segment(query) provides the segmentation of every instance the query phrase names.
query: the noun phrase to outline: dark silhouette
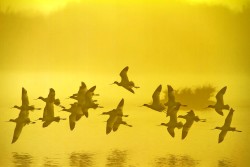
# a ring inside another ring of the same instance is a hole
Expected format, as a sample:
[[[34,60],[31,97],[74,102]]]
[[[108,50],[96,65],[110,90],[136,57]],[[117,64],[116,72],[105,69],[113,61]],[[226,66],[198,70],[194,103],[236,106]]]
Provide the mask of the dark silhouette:
[[[41,108],[35,108],[35,106],[33,105],[29,105],[29,101],[27,91],[25,88],[22,88],[22,98],[21,96],[22,101],[22,105],[20,106],[15,105],[11,108],[15,108],[19,110],[29,110],[27,111],[31,110],[32,111],[37,110],[41,110]]]
[[[122,117],[128,117],[128,115],[124,115],[123,113],[124,99],[122,99],[119,103],[116,109],[114,109],[108,112],[103,112],[102,115],[109,115],[109,117],[107,121],[106,128],[106,134],[109,134],[113,129],[113,131],[117,131],[117,128],[118,130],[120,124],[126,125],[127,126],[132,127],[132,126],[127,124],[126,122],[122,120]]]
[[[179,102],[172,110],[171,113],[170,117],[170,121],[167,123],[161,123],[161,126],[166,126],[169,133],[172,137],[175,137],[175,128],[181,129],[183,127],[183,123],[182,122],[178,122],[177,119],[177,112],[178,112],[181,105]]]
[[[162,89],[162,85],[159,85],[155,91],[154,92],[152,96],[153,101],[152,104],[146,104],[142,105],[145,106],[159,112],[163,112],[166,108],[162,102],[161,104],[160,98],[160,94]]]
[[[214,108],[217,113],[223,116],[223,111],[222,113],[223,108],[225,110],[229,110],[230,106],[229,105],[225,105],[224,102],[223,97],[226,91],[227,87],[226,86],[222,88],[216,95],[216,99],[217,101],[215,105],[209,105],[208,108]]]
[[[221,127],[215,127],[215,129],[221,130],[220,135],[219,133],[218,143],[221,143],[224,139],[228,131],[243,132],[238,130],[234,127],[231,127],[231,125],[233,114],[235,110],[232,108],[231,108],[229,113],[228,114],[228,115],[225,120],[224,125]]]
[[[78,121],[80,116],[81,117],[83,115],[81,106],[77,104],[79,103],[75,102],[74,104],[71,104],[71,108],[68,109],[64,108],[63,107],[62,111],[66,111],[70,113],[71,113],[69,117],[69,122],[70,130],[73,130],[75,127],[76,121]]]
[[[96,86],[94,86],[89,89],[87,89],[87,87],[85,83],[83,82],[81,82],[81,85],[77,94],[73,94],[73,95],[69,97],[75,100],[77,100],[77,103],[78,105],[81,109],[82,114],[78,114],[76,118],[76,120],[78,120],[84,115],[87,119],[89,115],[88,111],[90,108],[95,109],[100,108],[104,108],[97,103],[96,102],[98,101],[93,99],[93,96],[96,96],[100,94],[95,94],[94,92],[96,88]]]
[[[22,105],[21,107],[15,106],[14,107],[19,109],[20,110],[19,115],[16,119],[11,119],[7,122],[15,122],[16,124],[16,125],[13,136],[12,143],[15,143],[19,137],[21,133],[24,126],[28,124],[32,124],[36,122],[34,122],[30,121],[29,114],[29,110],[30,110],[36,107],[32,106],[30,106],[29,103],[27,92],[28,91],[24,88],[22,88]]]
[[[205,119],[201,119],[197,116],[195,114],[193,110],[192,110],[188,112],[189,113],[183,116],[182,115],[178,116],[178,118],[182,118],[186,120],[186,122],[183,126],[182,133],[182,139],[186,139],[185,138],[187,135],[190,129],[194,122],[194,121],[196,122],[201,121],[199,122],[203,122],[207,121]]]
[[[55,117],[54,115],[54,111],[55,95],[55,90],[52,88],[51,87],[47,98],[46,99],[46,103],[43,114],[43,117],[38,119],[38,120],[42,120],[43,122],[43,126],[44,128],[48,126],[53,122],[56,121],[54,122],[59,122],[61,120],[67,120],[63,118],[61,118],[58,116]]]
[[[164,104],[164,105],[168,106],[167,113],[166,117],[167,116],[170,116],[171,114],[171,112],[173,109],[177,104],[181,106],[185,106],[185,107],[188,105],[183,105],[179,102],[176,102],[174,93],[174,89],[171,87],[173,86],[167,85],[168,89],[168,102]]]
[[[116,85],[124,87],[124,88],[133,93],[135,93],[133,89],[134,88],[139,88],[137,85],[136,87],[133,81],[129,81],[127,74],[129,68],[127,65],[120,73],[121,81],[119,82],[116,81],[112,84],[116,84]]]

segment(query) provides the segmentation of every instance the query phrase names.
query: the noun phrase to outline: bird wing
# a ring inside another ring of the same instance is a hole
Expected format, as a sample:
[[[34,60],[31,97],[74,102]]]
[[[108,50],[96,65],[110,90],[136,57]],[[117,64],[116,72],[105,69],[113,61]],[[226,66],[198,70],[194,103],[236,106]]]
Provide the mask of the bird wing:
[[[118,116],[116,121],[113,126],[113,131],[117,131],[122,121],[122,117],[120,116]]]
[[[175,103],[174,89],[171,87],[173,86],[167,85],[168,87],[168,103]]]
[[[183,126],[182,133],[182,139],[185,139],[188,133],[190,128],[186,126]]]
[[[222,130],[219,135],[218,143],[221,143],[224,139],[228,131],[226,131]]]
[[[216,95],[217,103],[222,104],[220,105],[224,105],[223,96],[225,94],[227,87],[226,86],[222,88]]]
[[[75,127],[76,118],[76,114],[71,114],[69,117],[69,122],[70,128],[72,131]]]
[[[160,94],[162,89],[162,85],[159,85],[155,91],[154,92],[152,96],[153,102],[153,104],[159,104],[160,102]]]
[[[135,93],[133,89],[130,87],[124,87],[124,88],[134,94]]]
[[[174,128],[172,127],[168,127],[167,129],[169,133],[172,137],[176,137],[175,136]]]
[[[121,82],[123,82],[128,83],[129,81],[127,74],[129,67],[127,66],[120,72]]]
[[[111,115],[107,121],[106,128],[106,134],[108,134],[112,131],[114,123],[115,123],[118,117],[115,113],[114,115]]]
[[[215,111],[219,114],[223,116],[224,115],[222,109],[215,108]]]
[[[124,99],[121,99],[121,101],[119,103],[117,107],[116,110],[119,110],[119,111],[122,112],[123,109],[123,106],[124,106]],[[120,110],[121,110],[121,111]],[[119,114],[120,114],[120,113]]]
[[[46,119],[48,116],[47,109],[47,105],[46,105],[43,112],[43,119]]]
[[[235,110],[230,110],[230,111],[227,116],[224,123],[224,126],[229,127],[230,127],[231,124],[234,111]]]
[[[16,122],[16,127],[15,128],[13,137],[12,142],[13,143],[15,143],[19,137],[22,131],[24,124],[25,126],[24,122],[18,122],[17,124]]]

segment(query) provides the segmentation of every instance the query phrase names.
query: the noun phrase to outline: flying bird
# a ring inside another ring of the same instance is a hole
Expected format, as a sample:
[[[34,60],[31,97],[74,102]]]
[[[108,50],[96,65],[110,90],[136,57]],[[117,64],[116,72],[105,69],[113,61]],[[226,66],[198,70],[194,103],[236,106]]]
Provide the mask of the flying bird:
[[[135,93],[133,89],[134,88],[140,88],[137,86],[135,86],[134,82],[129,80],[128,75],[127,77],[127,73],[129,69],[129,68],[127,65],[120,73],[121,81],[119,82],[116,81],[112,84],[115,84],[124,88],[129,91],[133,93]]]
[[[234,127],[231,127],[231,125],[233,114],[235,110],[232,108],[231,108],[226,118],[223,126],[221,127],[215,127],[214,129],[222,130],[221,131],[219,135],[218,142],[219,143],[221,143],[224,139],[228,131],[241,132],[243,131],[238,130]]]
[[[230,108],[230,106],[229,105],[225,105],[224,102],[223,97],[227,89],[227,88],[226,86],[222,88],[216,95],[216,99],[217,101],[215,105],[210,105],[206,108],[214,108],[217,113],[223,116],[223,110],[222,112],[223,108],[225,110],[229,110]]]
[[[162,89],[162,85],[159,85],[155,91],[154,92],[152,96],[153,101],[152,104],[143,104],[143,106],[145,106],[156,111],[161,112],[165,110],[166,108],[160,101],[160,94]]]
[[[183,123],[182,122],[178,122],[177,119],[177,112],[179,111],[180,105],[181,104],[177,104],[173,109],[171,115],[170,114],[170,119],[168,123],[161,123],[161,126],[166,126],[169,133],[172,137],[175,137],[175,128],[181,129],[183,127]]]
[[[178,118],[182,118],[186,120],[185,124],[183,125],[182,132],[182,139],[185,139],[190,129],[194,122],[194,121],[197,122],[203,122],[207,121],[205,119],[201,119],[197,116],[195,114],[193,110],[192,110],[188,112],[189,113],[185,115],[183,116],[184,115],[179,115]]]
[[[171,114],[172,109],[178,104],[178,105],[186,107],[188,105],[184,105],[179,102],[176,102],[174,92],[174,90],[171,85],[167,85],[168,89],[168,102],[163,105],[168,106],[167,113],[168,114],[165,116],[170,116]]]

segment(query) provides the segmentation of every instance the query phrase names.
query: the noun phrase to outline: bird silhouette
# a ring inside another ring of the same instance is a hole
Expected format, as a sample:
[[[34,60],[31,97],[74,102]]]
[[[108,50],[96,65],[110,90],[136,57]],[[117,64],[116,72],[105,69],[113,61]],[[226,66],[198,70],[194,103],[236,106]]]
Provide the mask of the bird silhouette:
[[[54,96],[55,92],[56,91],[52,88],[51,87],[47,98],[45,98],[41,96],[40,96],[36,99],[34,100],[41,100],[46,103],[46,101],[47,103],[49,99],[52,100],[53,99],[53,103],[57,106],[64,108],[64,106],[62,106],[60,100],[58,99],[52,98],[50,98],[50,96]]]
[[[135,86],[134,82],[129,80],[127,74],[127,73],[129,69],[129,68],[127,65],[120,73],[121,81],[119,82],[116,81],[112,84],[115,84],[124,88],[132,93],[135,93],[133,89],[134,88],[140,88],[137,86]]]
[[[29,105],[29,101],[28,94],[26,89],[22,87],[22,98],[21,96],[22,101],[22,105],[20,106],[15,105],[11,108],[15,108],[19,110],[29,110],[27,111],[41,110],[41,108],[37,108],[33,105]]]
[[[235,127],[231,127],[231,125],[233,114],[235,110],[232,108],[231,108],[226,118],[223,126],[221,127],[215,127],[214,129],[222,130],[221,131],[219,135],[218,142],[219,143],[221,143],[224,139],[228,131],[243,132],[239,130],[238,131]]]
[[[153,101],[152,104],[143,104],[143,106],[145,106],[156,111],[161,112],[165,110],[166,108],[160,101],[160,94],[162,89],[162,85],[159,85],[155,91],[154,92],[152,96]]]
[[[183,116],[184,115],[179,115],[178,118],[182,118],[186,120],[185,124],[183,125],[182,132],[182,139],[185,139],[190,129],[194,122],[194,121],[197,122],[203,122],[207,121],[205,119],[201,119],[197,116],[195,114],[193,110],[191,110],[187,113],[189,114],[187,114]]]
[[[188,106],[186,105],[184,105],[179,102],[176,102],[174,92],[174,90],[171,85],[167,85],[168,89],[168,102],[163,105],[168,106],[167,113],[166,117],[167,116],[170,116],[171,114],[172,109],[178,104],[178,105],[186,107],[184,106]]]
[[[72,106],[68,109],[64,108],[60,111],[66,111],[70,113],[71,113],[69,117],[69,120],[70,130],[73,130],[75,127],[76,121],[78,121],[83,114],[82,112],[81,105],[80,107],[76,101],[75,103],[70,105]]]
[[[56,99],[55,98],[55,90],[52,88],[51,87],[47,98],[46,99],[46,104],[44,108],[43,117],[38,119],[38,120],[42,120],[43,122],[43,126],[44,128],[48,126],[53,122],[56,121],[54,122],[59,122],[61,120],[67,120],[63,118],[61,118],[58,116],[55,117],[54,114],[54,104]]]
[[[230,106],[229,105],[225,105],[224,102],[223,97],[227,89],[226,85],[225,87],[222,88],[216,95],[216,99],[217,101],[215,105],[210,105],[206,108],[214,108],[215,110],[218,114],[223,116],[223,110],[222,112],[223,108],[225,110],[229,110],[230,108]]]
[[[132,127],[132,125],[130,125],[125,121],[122,119],[122,116],[117,116],[117,119],[113,126],[113,130],[114,132],[118,130],[118,129],[121,124],[129,127]]]
[[[170,119],[168,123],[161,123],[161,126],[166,126],[169,133],[172,137],[175,137],[175,128],[181,129],[183,127],[183,123],[182,122],[178,122],[177,119],[177,112],[179,111],[180,105],[181,104],[177,104],[172,110],[172,112],[170,116]]]
[[[109,117],[107,121],[106,128],[106,134],[109,134],[112,130],[114,126],[114,124],[115,124],[118,119],[118,118],[121,119],[118,117],[122,117],[124,116],[123,113],[124,99],[121,99],[121,100],[118,105],[117,108],[112,110],[108,112],[103,112],[102,115],[109,115]],[[118,123],[124,123],[122,122],[117,122]],[[117,126],[117,128],[116,131],[118,128]]]
[[[18,139],[21,133],[24,126],[31,123],[31,124],[36,123],[31,121],[30,120],[29,115],[29,111],[24,109],[22,109],[19,114],[19,116],[15,119],[11,119],[7,122],[15,122],[16,124],[16,125],[13,136],[12,143],[12,144],[16,142]]]

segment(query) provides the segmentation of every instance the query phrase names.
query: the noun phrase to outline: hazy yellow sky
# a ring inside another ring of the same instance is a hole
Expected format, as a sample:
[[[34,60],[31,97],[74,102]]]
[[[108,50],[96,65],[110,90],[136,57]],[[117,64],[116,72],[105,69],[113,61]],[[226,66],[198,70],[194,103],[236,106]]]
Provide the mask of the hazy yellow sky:
[[[37,10],[47,14],[63,7],[67,4],[73,2],[95,3],[104,2],[104,3],[108,2],[115,3],[120,3],[115,0],[65,0],[1,0],[0,4],[1,10],[6,11],[7,9],[16,11],[29,10]],[[230,9],[234,11],[242,11],[246,5],[249,5],[250,0],[172,0],[172,2],[180,1],[185,2],[192,4],[198,4],[217,5],[221,5]],[[126,2],[134,3],[139,2],[149,2],[151,1],[136,0],[132,1],[130,0],[128,1],[123,1]],[[166,0],[150,0],[153,2],[166,2]],[[172,3],[168,0],[167,3]]]

